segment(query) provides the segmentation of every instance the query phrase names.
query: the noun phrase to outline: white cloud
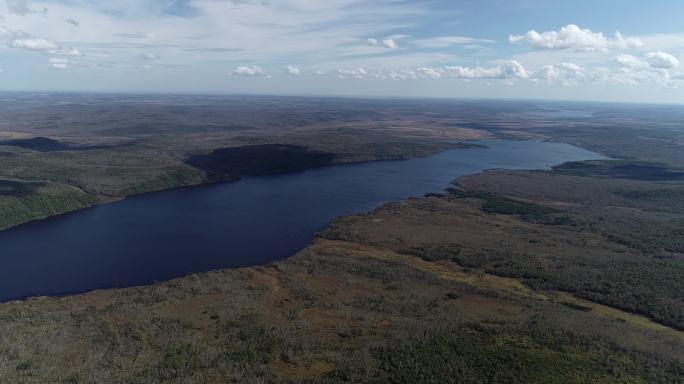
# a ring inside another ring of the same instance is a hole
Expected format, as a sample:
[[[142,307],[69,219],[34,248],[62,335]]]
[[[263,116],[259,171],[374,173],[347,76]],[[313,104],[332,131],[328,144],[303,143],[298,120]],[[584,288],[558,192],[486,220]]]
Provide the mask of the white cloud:
[[[415,71],[424,77],[434,79],[438,79],[442,77],[442,73],[441,70],[425,67],[421,67]]]
[[[550,83],[554,83],[566,86],[576,85],[580,81],[587,79],[587,73],[585,69],[574,63],[562,63],[559,65],[544,65],[532,75],[533,81],[544,81]]]
[[[679,60],[670,54],[660,51],[650,52],[646,54],[646,60],[650,66],[656,68],[669,69],[678,67],[680,63]]]
[[[529,78],[529,74],[522,64],[515,60],[511,60],[506,62],[502,67],[501,65],[502,73],[503,77],[507,79],[512,79],[516,78],[521,79]]]
[[[665,69],[667,70],[677,68],[680,64],[679,60],[672,55],[668,53],[660,51],[653,52],[648,52],[643,59],[633,55],[623,54],[617,56],[616,60],[621,66],[631,68],[649,68]]]
[[[624,67],[612,72],[597,70],[600,76],[596,76],[599,80],[610,84],[629,85],[652,84],[658,84],[666,87],[669,86],[672,80],[667,70],[654,68],[642,69],[636,68]]]
[[[380,40],[379,40],[375,38],[368,38],[367,41],[369,45],[374,46],[380,46],[389,49],[397,49],[399,48],[396,42],[393,38],[387,38]]]
[[[398,80],[417,79],[418,77],[414,71],[405,69],[400,70],[378,71],[372,75],[376,78],[384,80]]]
[[[448,73],[454,77],[462,79],[501,79],[505,80],[526,79],[531,76],[520,62],[514,60],[510,60],[501,65],[486,67],[473,67],[451,66],[444,68]]]
[[[620,65],[624,67],[635,68],[645,68],[649,66],[649,63],[633,55],[627,54],[619,54],[615,59]]]
[[[316,86],[323,78],[408,80],[417,82],[431,79],[431,86],[418,85],[406,94],[448,89],[456,94],[467,89],[477,90],[477,78],[487,85],[504,82],[528,83],[530,89],[539,89],[545,82],[550,85],[601,84],[660,84],[664,86],[684,81],[684,69],[678,63],[684,59],[684,33],[648,34],[627,37],[613,31],[584,29],[572,24],[554,31],[533,31],[510,37],[510,41],[524,46],[507,56],[510,47],[501,47],[492,40],[496,31],[483,29],[474,37],[444,34],[430,35],[431,31],[445,31],[446,24],[432,27],[435,13],[448,11],[431,8],[431,2],[384,0],[341,0],[321,1],[299,0],[180,0],[176,1],[140,0],[105,1],[68,0],[0,0],[0,45],[41,53],[30,55],[5,50],[11,62],[44,64],[50,57],[64,60],[50,63],[61,69],[79,69],[75,75],[97,68],[101,81],[96,86],[124,89],[185,89],[216,91],[224,90],[224,84],[214,78],[218,66],[234,62],[223,71],[235,76],[283,76],[273,87],[272,92],[289,92],[291,86]],[[168,81],[151,82],[121,81],[123,70],[159,69],[155,76],[167,76]],[[194,11],[188,15],[174,15],[172,23],[165,11],[169,4],[185,4]],[[360,87],[360,93],[382,93],[384,88]],[[237,89],[252,89],[248,83],[235,81]],[[459,47],[478,46],[477,50],[460,49],[457,57],[453,52]],[[447,84],[461,84],[463,89],[450,88]],[[155,65],[160,56],[167,65]],[[330,85],[330,92],[345,91]],[[26,87],[36,80],[26,77]],[[50,9],[47,13],[39,11],[44,5]],[[473,78],[471,85],[459,82]],[[89,85],[83,76],[81,84]]]
[[[549,64],[529,69],[519,62],[512,60],[496,65],[468,67],[458,66],[449,66],[441,68],[421,67],[410,69],[377,70],[372,72],[354,70],[338,71],[338,77],[343,78],[354,78],[361,79],[369,75],[377,79],[386,80],[415,80],[428,79],[443,80],[454,79],[479,81],[499,81],[509,85],[521,81],[528,81],[532,83],[544,83],[549,85],[570,86],[577,86],[583,83],[614,85],[628,85],[632,86],[653,84],[668,88],[675,88],[679,86],[684,86],[684,73],[674,74],[669,70],[649,66],[645,61],[633,56],[625,56],[620,58],[626,65],[618,68],[612,67],[584,67],[572,62],[565,62],[558,64]],[[641,66],[634,63],[644,62],[646,66]]]
[[[57,50],[55,50],[48,52],[54,55],[67,56],[81,56],[85,55],[79,50],[75,48],[71,47],[69,48],[64,48]]]
[[[681,84],[674,71],[680,64],[679,60],[670,54],[662,51],[647,52],[643,58],[631,55],[623,54],[616,57],[616,60],[622,67],[613,72],[602,71],[602,80],[609,83],[624,85],[635,85],[651,83],[661,85],[665,87],[675,87]]]
[[[625,37],[617,31],[612,38],[606,37],[602,32],[594,32],[589,29],[583,29],[574,24],[570,24],[557,31],[549,31],[541,33],[534,30],[529,31],[523,35],[513,35],[509,36],[509,42],[514,43],[525,42],[538,49],[555,50],[594,51],[604,51],[613,48],[638,48],[644,44],[640,39],[632,37]]]
[[[48,65],[53,68],[58,69],[68,69],[70,62],[69,60],[61,58],[52,58],[48,60]]]
[[[430,79],[441,79],[444,73],[444,69],[439,68],[419,67],[414,70],[412,69],[395,69],[388,71],[377,71],[373,73],[373,77],[384,80],[407,80]]]
[[[449,66],[444,69],[450,74],[455,77],[463,79],[490,79],[499,78],[502,72],[499,67],[471,67],[453,66]]]
[[[53,55],[66,56],[83,56],[83,53],[78,49],[71,47],[64,47],[50,39],[39,38],[32,36],[20,31],[14,31],[6,30],[4,34],[12,36],[8,44],[9,47],[19,49],[48,53]]]
[[[233,73],[237,75],[244,76],[269,76],[267,72],[260,67],[255,65],[253,66],[240,66],[235,69]]]
[[[9,46],[13,48],[29,50],[38,51],[57,51],[62,49],[62,47],[54,41],[47,39],[31,37],[22,37],[20,38],[16,38],[10,41]]]
[[[389,49],[398,49],[398,46],[394,39],[388,38],[387,39],[383,39],[382,42],[383,46],[384,46]]]
[[[286,69],[288,75],[290,75],[297,76],[302,74],[303,73],[301,69],[297,67],[292,66],[288,66]]]
[[[560,65],[545,65],[533,72],[532,80],[536,82],[543,81],[567,86],[576,85],[581,82],[591,82],[595,84],[616,85],[629,85],[633,86],[651,84],[659,85],[665,87],[672,87],[676,82],[669,70],[650,66],[648,62],[638,57],[631,55],[622,54],[616,57],[615,61],[621,65],[617,68],[600,66],[588,68],[569,63],[564,63]]]
[[[62,45],[72,45],[87,54],[81,64],[96,68],[110,68],[112,73],[118,68],[129,68],[136,65],[142,52],[156,52],[173,65],[166,68],[204,68],[215,65],[220,54],[223,61],[238,63],[259,63],[276,67],[277,63],[299,62],[331,72],[339,68],[368,68],[365,63],[349,63],[339,58],[360,58],[364,54],[377,54],[381,49],[397,51],[406,35],[392,33],[403,29],[407,15],[419,15],[427,10],[426,5],[394,2],[370,3],[366,0],[336,0],[329,2],[297,0],[240,2],[239,6],[228,0],[190,0],[168,1],[144,0],[137,1],[35,0],[29,1],[27,9],[49,7],[49,13],[43,15],[9,16],[0,26],[23,30]],[[171,24],[167,11],[173,3],[194,11],[187,15],[175,15]],[[378,36],[378,45],[372,49],[363,45],[367,36]],[[5,0],[0,0],[0,13],[8,14]],[[212,71],[202,71],[196,77],[203,77]],[[43,51],[48,54],[64,54],[69,51],[55,52]],[[77,21],[78,28],[68,20]],[[169,83],[182,82],[180,78]]]
[[[368,74],[368,72],[363,68],[359,68],[357,69],[339,69],[337,70],[337,74],[338,78],[343,79],[361,79],[365,78]]]

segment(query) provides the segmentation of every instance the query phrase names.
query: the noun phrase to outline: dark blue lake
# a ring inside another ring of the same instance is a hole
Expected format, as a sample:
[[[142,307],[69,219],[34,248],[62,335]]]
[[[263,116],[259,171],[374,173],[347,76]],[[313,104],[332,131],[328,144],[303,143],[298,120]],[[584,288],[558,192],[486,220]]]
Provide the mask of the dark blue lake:
[[[367,211],[385,202],[441,191],[455,178],[493,168],[539,169],[570,161],[602,158],[597,154],[565,144],[538,142],[493,141],[484,143],[488,148],[456,149],[428,157],[403,161],[388,161],[325,167],[289,174],[245,178],[238,182],[143,195],[42,221],[30,223],[0,233],[0,301],[39,295],[55,295],[88,291],[100,288],[119,287],[147,284],[192,273],[217,269],[259,265],[291,256],[306,246],[329,221],[338,216]]]

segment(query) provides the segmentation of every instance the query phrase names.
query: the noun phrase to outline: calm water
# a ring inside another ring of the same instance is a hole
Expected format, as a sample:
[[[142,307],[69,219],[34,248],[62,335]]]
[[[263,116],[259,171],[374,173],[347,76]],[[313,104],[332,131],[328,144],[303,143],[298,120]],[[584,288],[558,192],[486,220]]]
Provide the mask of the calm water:
[[[308,244],[316,233],[335,217],[369,210],[384,202],[441,191],[456,177],[493,168],[527,169],[546,168],[567,161],[601,158],[596,154],[568,145],[552,143],[503,141],[486,143],[488,149],[463,149],[447,151],[427,158],[326,167],[292,174],[245,178],[240,182],[144,195],[39,222],[31,223],[0,233],[0,301],[39,295],[55,295],[88,291],[92,289],[146,284],[192,273],[223,268],[259,265],[291,256]]]

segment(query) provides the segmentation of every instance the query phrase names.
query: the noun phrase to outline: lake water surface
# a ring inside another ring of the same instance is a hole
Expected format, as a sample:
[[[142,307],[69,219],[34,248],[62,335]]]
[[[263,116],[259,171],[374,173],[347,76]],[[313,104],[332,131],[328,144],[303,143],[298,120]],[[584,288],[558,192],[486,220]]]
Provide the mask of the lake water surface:
[[[294,173],[271,176],[247,177],[238,182],[143,195],[42,221],[29,223],[0,233],[0,301],[39,295],[56,295],[89,291],[94,289],[147,284],[193,273],[217,269],[259,265],[288,257],[305,247],[334,217],[367,211],[387,202],[444,190],[455,178],[493,168],[524,169],[542,169],[565,162],[603,158],[597,154],[565,144],[525,141],[492,141],[484,143],[489,148],[455,149],[428,157],[403,161],[387,161],[325,167]]]

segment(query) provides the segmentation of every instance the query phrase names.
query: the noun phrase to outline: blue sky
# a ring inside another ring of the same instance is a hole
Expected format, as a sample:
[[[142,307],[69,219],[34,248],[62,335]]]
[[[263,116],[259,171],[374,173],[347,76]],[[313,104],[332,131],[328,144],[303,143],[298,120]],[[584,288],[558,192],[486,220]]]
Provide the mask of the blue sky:
[[[245,93],[306,95],[556,99],[684,103],[684,1],[600,0],[589,1],[495,0],[123,0],[0,0],[0,90],[207,93]]]

